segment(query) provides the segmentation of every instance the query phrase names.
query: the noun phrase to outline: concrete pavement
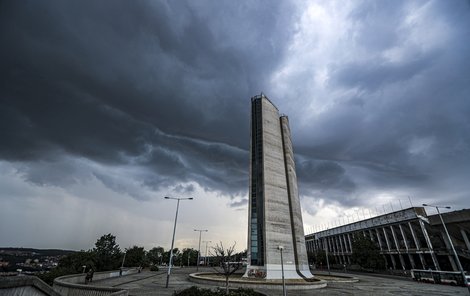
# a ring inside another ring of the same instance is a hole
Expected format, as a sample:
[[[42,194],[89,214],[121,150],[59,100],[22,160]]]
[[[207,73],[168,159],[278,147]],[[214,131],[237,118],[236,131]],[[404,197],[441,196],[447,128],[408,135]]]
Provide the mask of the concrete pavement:
[[[327,288],[305,291],[287,291],[287,294],[293,296],[322,295],[356,295],[360,296],[377,295],[385,296],[388,295],[401,295],[412,296],[416,295],[437,296],[449,296],[468,295],[467,289],[463,287],[455,287],[414,282],[408,279],[393,278],[354,274],[353,276],[359,279],[359,282],[353,283],[328,283]],[[154,295],[173,295],[174,291],[180,291],[192,286],[196,285],[188,280],[188,274],[196,272],[196,268],[173,268],[169,288],[165,288],[166,278],[166,270],[155,272],[142,271],[142,273],[111,279],[99,281],[94,283],[95,285],[119,287],[129,290],[129,295],[141,296]],[[277,291],[259,290],[259,292],[274,296],[282,296],[282,291]],[[216,288],[213,286],[201,285],[197,284],[198,287],[207,288]],[[214,271],[211,269],[199,268],[199,271]],[[346,275],[342,273],[340,275]]]

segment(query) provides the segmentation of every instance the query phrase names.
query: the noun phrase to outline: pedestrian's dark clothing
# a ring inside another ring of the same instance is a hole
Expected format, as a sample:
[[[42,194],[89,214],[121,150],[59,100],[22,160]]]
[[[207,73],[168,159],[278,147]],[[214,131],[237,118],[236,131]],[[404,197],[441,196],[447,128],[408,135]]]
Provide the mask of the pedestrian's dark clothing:
[[[87,273],[87,274],[85,278],[85,282],[87,283],[92,282],[94,272],[93,269],[90,269]]]

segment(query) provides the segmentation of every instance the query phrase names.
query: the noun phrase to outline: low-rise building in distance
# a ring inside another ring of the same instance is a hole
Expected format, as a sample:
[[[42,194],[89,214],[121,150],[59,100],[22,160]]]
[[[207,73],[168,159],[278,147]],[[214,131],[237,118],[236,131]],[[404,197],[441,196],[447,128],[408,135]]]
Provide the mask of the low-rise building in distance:
[[[327,251],[333,259],[331,263],[342,264],[351,264],[353,235],[362,235],[375,242],[384,258],[388,269],[400,270],[419,269],[431,269],[436,270],[459,271],[452,249],[441,221],[438,215],[428,215],[423,207],[412,207],[401,210],[317,232],[306,235],[305,239],[308,252]],[[470,208],[441,214],[464,270],[470,270]]]

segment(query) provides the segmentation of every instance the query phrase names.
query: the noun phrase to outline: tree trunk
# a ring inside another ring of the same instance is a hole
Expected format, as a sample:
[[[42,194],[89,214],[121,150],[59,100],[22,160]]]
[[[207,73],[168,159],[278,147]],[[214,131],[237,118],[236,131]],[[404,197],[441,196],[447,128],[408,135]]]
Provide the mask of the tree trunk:
[[[228,290],[229,284],[229,275],[227,275],[226,278],[226,295],[229,295],[229,288]]]

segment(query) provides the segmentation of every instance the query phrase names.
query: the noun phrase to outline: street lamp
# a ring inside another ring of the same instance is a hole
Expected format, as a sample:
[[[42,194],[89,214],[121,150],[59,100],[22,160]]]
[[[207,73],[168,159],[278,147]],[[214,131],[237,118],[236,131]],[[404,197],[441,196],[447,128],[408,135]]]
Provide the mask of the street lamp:
[[[426,204],[422,204],[423,206],[428,207],[435,207],[442,223],[443,227],[445,231],[450,244],[456,260],[459,269],[463,277],[464,283],[470,294],[470,287],[467,280],[465,273],[453,244],[452,240],[449,234],[446,226],[441,214],[439,210],[439,208],[443,208],[450,209],[452,208],[449,206],[442,206]]]
[[[200,254],[201,240],[201,236],[202,232],[208,232],[208,230],[206,229],[194,229],[194,231],[198,231],[199,233],[199,246],[198,253],[197,266],[197,270],[198,272],[200,261]]]
[[[286,295],[285,279],[284,275],[283,258],[283,251],[284,247],[282,246],[278,246],[279,251],[280,249],[281,263],[281,269],[282,279],[283,291],[283,295],[286,296],[287,294]]]
[[[125,253],[124,254],[124,255],[120,269],[119,275],[122,276],[123,268],[124,268],[124,264],[127,252],[127,249]]]
[[[205,258],[205,264],[207,267],[208,263],[208,257],[207,259],[208,255],[208,249],[207,251],[208,247],[208,243],[211,243],[211,241],[202,241],[206,243]]]
[[[169,264],[167,273],[166,286],[164,287],[168,288],[169,281],[171,270],[173,258],[173,251],[175,234],[177,221],[179,206],[180,200],[193,200],[193,198],[192,197],[188,198],[179,198],[167,197],[163,197],[166,199],[170,199],[177,200],[177,205],[175,218],[174,225],[172,240],[170,253]]]

